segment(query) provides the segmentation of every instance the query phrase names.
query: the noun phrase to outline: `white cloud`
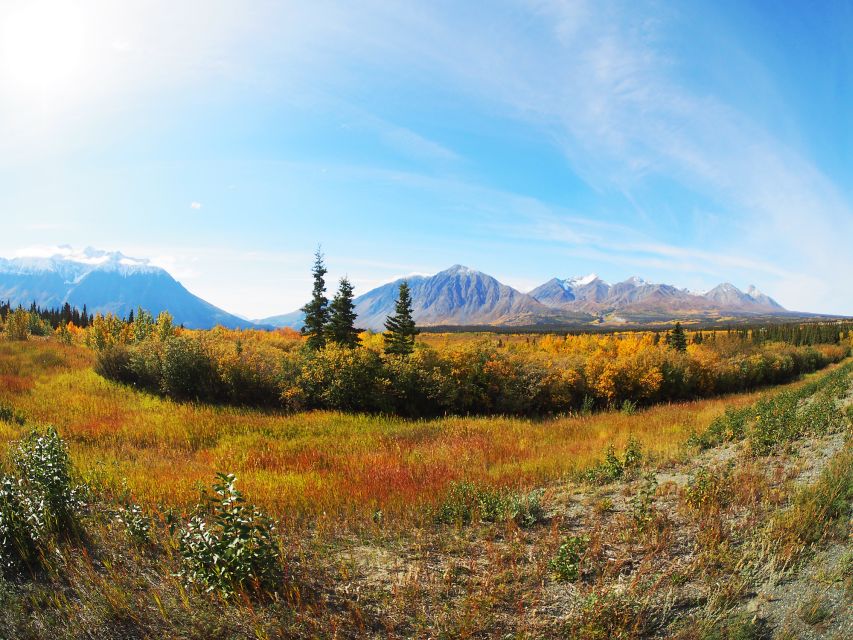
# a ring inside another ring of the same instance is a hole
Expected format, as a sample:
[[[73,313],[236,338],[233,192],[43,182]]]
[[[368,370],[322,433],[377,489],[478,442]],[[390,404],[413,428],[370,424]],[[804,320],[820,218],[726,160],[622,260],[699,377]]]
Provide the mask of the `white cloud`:
[[[195,210],[199,210],[202,209],[203,204],[197,201],[192,201],[189,207]]]

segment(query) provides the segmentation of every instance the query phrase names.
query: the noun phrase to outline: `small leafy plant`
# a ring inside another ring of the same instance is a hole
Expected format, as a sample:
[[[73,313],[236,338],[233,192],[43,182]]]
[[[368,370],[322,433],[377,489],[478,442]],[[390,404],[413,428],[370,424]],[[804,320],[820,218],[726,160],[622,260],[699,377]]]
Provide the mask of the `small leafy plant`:
[[[559,580],[565,582],[574,582],[580,577],[582,559],[588,547],[589,541],[588,537],[576,536],[568,536],[560,546],[557,552],[549,563],[549,567]]]
[[[207,592],[217,592],[226,598],[249,588],[260,591],[274,588],[280,573],[279,557],[272,520],[247,502],[236,488],[236,476],[219,473],[213,487],[213,495],[204,495],[194,514],[179,533],[178,548],[182,563],[179,575],[187,583],[198,587]]]
[[[484,522],[501,522],[512,520],[520,527],[529,527],[541,521],[544,516],[544,508],[542,504],[543,490],[538,489],[525,493],[517,492],[505,489],[481,488],[470,482],[452,483],[446,499],[437,510],[435,518],[437,522],[447,524],[468,525],[477,517]]]
[[[605,455],[604,460],[587,470],[583,477],[585,481],[591,484],[602,485],[610,483],[620,479],[627,475],[634,476],[639,470],[643,462],[643,454],[639,443],[632,435],[627,443],[622,459],[618,457],[612,444],[608,445]]]
[[[0,421],[21,425],[25,425],[25,419],[22,413],[16,410],[11,406],[4,403],[0,403]]]
[[[151,518],[145,515],[140,505],[129,503],[120,507],[115,516],[116,521],[123,525],[128,536],[133,540],[139,543],[144,544],[150,542],[150,532],[152,523]]]
[[[21,563],[38,563],[44,555],[45,547],[53,534],[74,531],[80,513],[84,505],[82,488],[73,482],[71,465],[66,446],[54,428],[50,427],[45,432],[33,430],[18,444],[11,454],[13,474],[0,476],[0,564],[5,571],[14,569]]]

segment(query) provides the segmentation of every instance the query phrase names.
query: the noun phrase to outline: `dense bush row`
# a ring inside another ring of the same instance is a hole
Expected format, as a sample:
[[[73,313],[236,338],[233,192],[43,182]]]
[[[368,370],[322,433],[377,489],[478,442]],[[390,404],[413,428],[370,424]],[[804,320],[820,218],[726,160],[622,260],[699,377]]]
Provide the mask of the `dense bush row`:
[[[379,336],[370,336],[360,348],[330,345],[318,350],[307,349],[299,339],[286,340],[254,332],[215,330],[207,332],[151,332],[144,340],[106,343],[99,351],[97,370],[104,377],[177,399],[297,410],[318,408],[348,411],[383,412],[415,417],[454,414],[544,415],[607,407],[642,405],[753,389],[760,386],[785,382],[847,356],[850,347],[842,345],[794,346],[777,343],[754,344],[728,342],[692,344],[685,354],[641,334],[556,338],[534,348],[507,348],[484,340],[436,350],[420,344],[410,357],[383,354]]]
[[[730,408],[722,415],[715,419],[704,433],[693,435],[690,442],[703,450],[725,442],[747,438],[753,452],[759,455],[768,455],[779,445],[809,434],[819,435],[840,430],[847,420],[838,405],[838,399],[847,393],[852,365],[848,363],[818,380],[814,380],[793,390],[785,390],[759,401],[755,405],[739,409]]]

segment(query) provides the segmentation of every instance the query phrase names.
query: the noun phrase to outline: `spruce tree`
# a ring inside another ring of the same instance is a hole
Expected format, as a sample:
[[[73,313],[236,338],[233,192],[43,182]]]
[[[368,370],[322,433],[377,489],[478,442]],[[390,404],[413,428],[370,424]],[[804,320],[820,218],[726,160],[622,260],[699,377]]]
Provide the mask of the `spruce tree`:
[[[385,335],[385,353],[405,356],[412,353],[414,349],[415,336],[419,333],[412,317],[412,303],[410,291],[407,282],[403,281],[400,285],[398,299],[395,306],[395,314],[386,318],[385,325],[387,331]]]
[[[329,307],[329,319],[326,334],[328,340],[345,347],[354,348],[359,344],[360,340],[357,329],[355,327],[356,316],[353,299],[353,288],[348,279],[345,277],[340,280],[339,289]]]
[[[677,352],[686,352],[687,348],[687,339],[684,331],[680,323],[681,322],[676,322],[675,326],[671,334],[670,344]]]
[[[329,317],[328,300],[325,294],[325,276],[327,272],[324,262],[322,251],[319,247],[315,254],[315,261],[312,269],[313,281],[312,300],[301,309],[305,316],[302,332],[307,338],[307,346],[312,349],[321,349],[325,344],[326,327]]]

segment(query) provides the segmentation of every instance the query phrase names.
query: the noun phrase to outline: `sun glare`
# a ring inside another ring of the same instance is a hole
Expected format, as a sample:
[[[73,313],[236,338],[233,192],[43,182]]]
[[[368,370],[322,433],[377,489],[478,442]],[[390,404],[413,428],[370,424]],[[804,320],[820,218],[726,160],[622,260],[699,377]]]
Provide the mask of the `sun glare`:
[[[21,4],[4,17],[2,28],[0,71],[0,80],[7,94],[23,98],[30,94],[42,97],[53,97],[68,93],[78,85],[84,64],[85,40],[84,20],[79,11],[72,3],[27,2]]]

